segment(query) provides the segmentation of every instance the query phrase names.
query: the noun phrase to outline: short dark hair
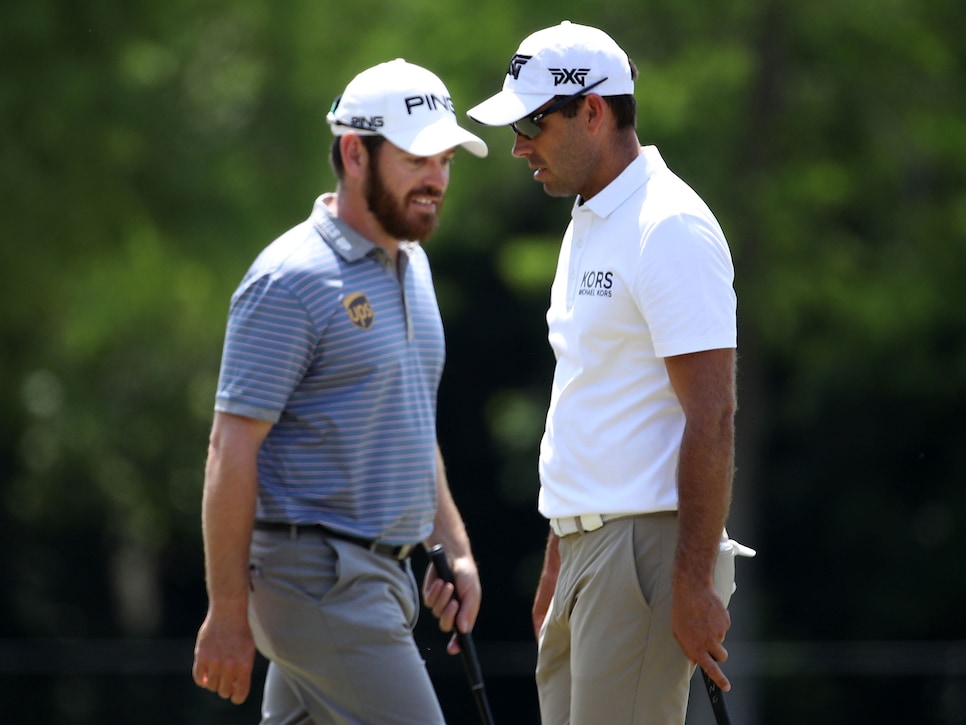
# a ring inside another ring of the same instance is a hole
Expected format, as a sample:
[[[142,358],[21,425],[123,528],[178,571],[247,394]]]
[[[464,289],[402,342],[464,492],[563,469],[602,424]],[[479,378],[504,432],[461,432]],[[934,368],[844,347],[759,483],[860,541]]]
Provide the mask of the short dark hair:
[[[632,128],[636,127],[637,114],[636,99],[631,93],[622,95],[603,96],[615,118],[617,129]],[[561,109],[561,113],[564,117],[571,118],[575,117],[583,101],[582,96],[579,102],[570,104]],[[638,70],[633,60],[628,58],[632,80],[636,80],[638,76]],[[562,98],[564,96],[557,96],[554,100]]]
[[[626,94],[627,95],[605,96],[603,98],[610,108],[615,118],[617,129],[630,128],[636,127],[636,101],[634,95]],[[578,102],[569,104],[560,110],[561,115],[567,118],[575,118],[585,98],[581,96]],[[562,98],[564,96],[557,96],[554,100]]]
[[[337,179],[341,180],[344,175],[345,167],[341,152],[340,144],[341,136],[336,136],[333,141],[330,151],[329,160]],[[385,136],[373,135],[360,135],[360,139],[370,155],[374,155],[377,151],[386,140]]]

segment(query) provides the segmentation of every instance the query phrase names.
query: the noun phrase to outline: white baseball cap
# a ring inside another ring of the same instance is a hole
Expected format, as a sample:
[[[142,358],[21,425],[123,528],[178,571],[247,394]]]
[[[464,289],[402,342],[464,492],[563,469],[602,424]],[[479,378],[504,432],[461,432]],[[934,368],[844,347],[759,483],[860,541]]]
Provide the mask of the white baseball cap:
[[[538,31],[524,39],[510,61],[502,91],[467,111],[470,118],[482,124],[492,126],[508,125],[528,115],[558,95],[571,95],[592,84],[598,83],[592,91],[602,96],[633,94],[634,84],[630,63],[627,55],[608,34],[594,27],[564,21],[558,25]]]
[[[333,105],[326,118],[334,134],[340,136],[350,132],[366,135],[381,135],[406,152],[420,156],[431,156],[461,145],[477,157],[486,157],[488,150],[484,141],[459,126],[451,96],[440,78],[428,70],[399,58],[374,66],[356,75]]]

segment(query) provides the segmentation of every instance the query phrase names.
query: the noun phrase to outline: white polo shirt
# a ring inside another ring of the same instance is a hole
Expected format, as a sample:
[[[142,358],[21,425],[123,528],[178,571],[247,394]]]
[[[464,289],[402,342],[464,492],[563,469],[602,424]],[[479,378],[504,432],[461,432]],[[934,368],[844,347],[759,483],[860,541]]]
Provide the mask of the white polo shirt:
[[[545,432],[540,449],[540,512],[548,518],[589,514],[642,513],[677,510],[676,471],[685,419],[662,358],[698,351],[736,347],[736,298],[733,288],[734,268],[724,234],[709,208],[689,186],[669,170],[656,148],[649,145],[613,182],[587,202],[576,202],[561,248],[548,311],[549,340],[557,360]]]

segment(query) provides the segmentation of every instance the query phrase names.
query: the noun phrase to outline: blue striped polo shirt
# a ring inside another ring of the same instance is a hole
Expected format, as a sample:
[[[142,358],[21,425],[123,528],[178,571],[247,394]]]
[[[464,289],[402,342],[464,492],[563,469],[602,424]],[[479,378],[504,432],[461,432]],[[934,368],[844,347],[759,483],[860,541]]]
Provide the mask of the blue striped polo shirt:
[[[215,409],[274,423],[258,454],[258,520],[293,523],[320,523],[341,531],[398,545],[422,541],[431,534],[436,508],[436,400],[445,355],[443,330],[427,257],[419,243],[400,243],[398,274],[388,254],[328,212],[325,194],[317,200],[310,218],[276,239],[257,257],[231,299]]]

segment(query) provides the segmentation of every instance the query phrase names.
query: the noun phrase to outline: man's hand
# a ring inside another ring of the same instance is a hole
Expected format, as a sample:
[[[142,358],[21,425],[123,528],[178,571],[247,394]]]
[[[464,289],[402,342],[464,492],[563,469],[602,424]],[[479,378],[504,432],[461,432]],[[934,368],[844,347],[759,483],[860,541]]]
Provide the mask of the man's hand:
[[[730,683],[718,664],[726,660],[729,654],[722,643],[730,626],[730,615],[710,582],[706,585],[696,585],[675,580],[672,604],[672,632],[684,653],[692,663],[704,669],[723,692],[731,689]]]
[[[543,568],[534,599],[531,612],[535,638],[539,642],[541,629],[548,614],[555,590],[560,568],[559,539],[551,532],[548,537]]]
[[[215,620],[210,611],[199,630],[196,642],[192,672],[194,681],[198,686],[216,693],[224,699],[230,699],[233,704],[242,704],[249,694],[255,653],[254,641],[246,618],[235,617],[233,622]]]
[[[440,631],[451,632],[456,627],[460,633],[468,633],[472,631],[480,609],[482,592],[476,564],[470,555],[452,559],[451,566],[456,586],[443,582],[432,565],[427,568],[423,588],[423,596],[426,607],[432,610],[433,614],[439,621]],[[458,654],[460,650],[455,632],[447,646],[447,651],[451,654]]]

